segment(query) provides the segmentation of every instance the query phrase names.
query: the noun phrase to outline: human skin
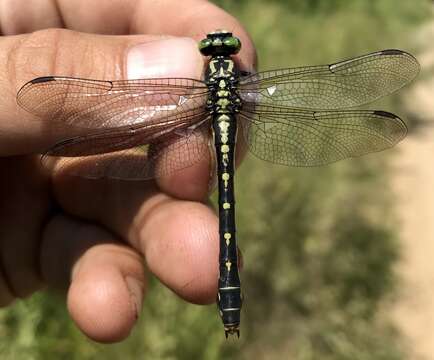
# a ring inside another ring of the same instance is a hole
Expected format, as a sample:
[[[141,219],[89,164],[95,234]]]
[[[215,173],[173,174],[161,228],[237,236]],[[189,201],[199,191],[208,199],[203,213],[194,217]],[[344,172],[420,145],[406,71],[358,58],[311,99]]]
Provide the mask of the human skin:
[[[185,170],[150,182],[91,180],[48,172],[40,166],[38,155],[58,141],[70,137],[70,129],[42,121],[23,110],[16,104],[16,93],[24,83],[38,76],[57,75],[110,80],[146,77],[174,77],[201,78],[205,63],[195,44],[208,32],[222,28],[230,30],[241,39],[243,47],[236,60],[243,69],[251,72],[255,65],[255,50],[246,32],[236,19],[209,2],[201,0],[102,0],[98,1],[70,0],[0,0],[0,275],[0,306],[6,307],[18,298],[24,298],[39,290],[49,287],[67,290],[67,305],[72,318],[85,335],[99,342],[115,342],[126,338],[137,320],[147,288],[146,275],[149,271],[182,298],[192,303],[207,304],[215,301],[218,275],[218,220],[214,211],[208,204],[211,164],[205,161]]]

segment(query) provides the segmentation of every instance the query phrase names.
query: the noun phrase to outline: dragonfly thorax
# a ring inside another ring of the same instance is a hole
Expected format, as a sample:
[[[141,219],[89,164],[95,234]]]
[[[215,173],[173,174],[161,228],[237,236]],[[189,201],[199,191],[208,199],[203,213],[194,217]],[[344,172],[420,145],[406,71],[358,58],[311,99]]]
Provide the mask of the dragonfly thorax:
[[[236,90],[238,82],[238,71],[233,61],[230,57],[222,56],[216,56],[211,58],[205,73],[205,81],[209,89],[208,108],[214,113],[235,113],[239,112],[241,104],[240,98]]]

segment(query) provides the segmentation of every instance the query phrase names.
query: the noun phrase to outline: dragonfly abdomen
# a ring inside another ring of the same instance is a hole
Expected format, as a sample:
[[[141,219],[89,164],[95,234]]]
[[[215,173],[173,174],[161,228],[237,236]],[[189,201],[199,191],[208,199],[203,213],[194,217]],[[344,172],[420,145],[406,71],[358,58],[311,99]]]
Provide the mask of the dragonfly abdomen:
[[[240,281],[238,271],[238,257],[236,239],[235,214],[234,183],[234,160],[236,129],[236,123],[235,116],[231,114],[220,114],[216,113],[214,117],[214,125],[213,123],[217,163],[218,188],[219,192],[219,230],[220,248],[219,263],[220,275],[218,285],[218,297],[217,302],[225,329],[226,335],[235,333],[239,334],[241,299]]]

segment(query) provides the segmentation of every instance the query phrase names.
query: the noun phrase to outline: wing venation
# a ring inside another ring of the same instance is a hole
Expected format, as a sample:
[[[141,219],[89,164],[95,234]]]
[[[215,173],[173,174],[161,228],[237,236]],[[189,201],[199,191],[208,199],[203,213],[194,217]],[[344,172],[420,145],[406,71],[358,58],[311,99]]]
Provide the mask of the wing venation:
[[[325,110],[349,108],[372,102],[399,89],[407,84],[416,77],[419,72],[420,67],[416,59],[410,54],[400,50],[391,49],[377,52],[329,65],[312,66],[260,72],[243,78],[240,82],[239,94],[243,100],[263,104]]]

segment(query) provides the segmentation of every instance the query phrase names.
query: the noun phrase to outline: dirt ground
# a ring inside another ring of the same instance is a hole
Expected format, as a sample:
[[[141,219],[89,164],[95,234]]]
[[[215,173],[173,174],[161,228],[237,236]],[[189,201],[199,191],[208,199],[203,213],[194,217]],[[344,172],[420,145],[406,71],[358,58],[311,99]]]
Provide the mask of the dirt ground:
[[[407,337],[411,352],[410,360],[434,360],[434,22],[424,28],[420,35],[420,42],[425,42],[424,51],[417,56],[423,70],[417,84],[406,97],[406,105],[414,113],[426,120],[426,124],[399,145],[394,167],[393,188],[398,199],[397,211],[400,224],[400,236],[402,260],[398,267],[398,271],[402,282],[400,288],[398,301],[393,312],[395,322],[402,332]]]

